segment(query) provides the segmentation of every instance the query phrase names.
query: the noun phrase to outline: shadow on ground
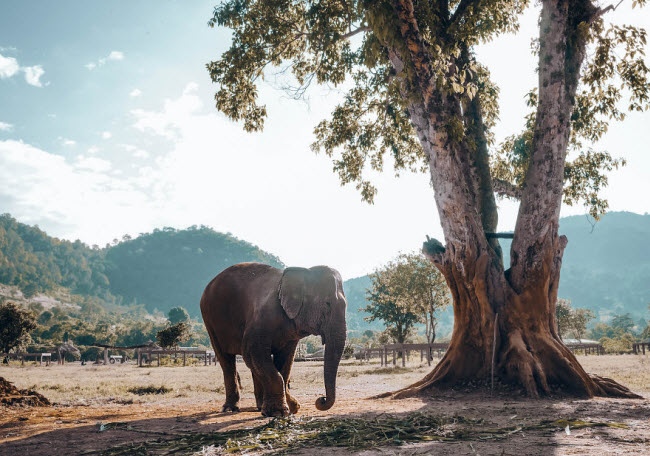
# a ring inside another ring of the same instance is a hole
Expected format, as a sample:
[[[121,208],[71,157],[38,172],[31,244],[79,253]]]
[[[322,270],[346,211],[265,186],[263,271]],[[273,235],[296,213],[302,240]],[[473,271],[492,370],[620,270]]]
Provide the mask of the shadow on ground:
[[[538,400],[514,399],[506,394],[491,397],[487,394],[474,392],[469,394],[451,393],[407,400],[376,399],[340,400],[328,413],[318,412],[308,404],[311,400],[302,398],[303,408],[300,415],[327,419],[362,418],[368,420],[380,420],[388,414],[404,418],[420,412],[459,422],[449,426],[449,431],[465,429],[461,439],[441,441],[396,444],[394,440],[377,448],[369,445],[353,450],[360,454],[427,454],[450,455],[454,454],[513,455],[644,454],[650,445],[650,403],[646,400],[624,400],[610,399],[576,400],[559,398]],[[188,454],[201,448],[186,444],[180,439],[191,434],[207,434],[240,428],[252,428],[268,422],[254,407],[243,407],[240,413],[219,413],[209,410],[217,407],[216,402],[211,402],[198,411],[193,407],[125,406],[110,413],[97,409],[95,414],[88,406],[83,419],[74,421],[72,412],[83,408],[58,408],[53,416],[51,408],[26,408],[14,413],[15,417],[0,427],[0,455],[59,455],[100,454],[105,450],[119,446],[128,454]],[[615,427],[600,426],[566,429],[558,425],[537,429],[539,423],[558,420],[583,421],[593,423],[615,423]],[[29,425],[48,412],[62,428],[34,434]],[[328,447],[319,451],[329,454],[351,454],[350,448]],[[314,448],[298,449],[295,454],[313,454]],[[166,451],[160,443],[163,439],[169,443]],[[138,419],[138,416],[153,415],[163,415]],[[496,434],[499,429],[499,438],[488,437]],[[100,422],[105,426],[100,433]]]

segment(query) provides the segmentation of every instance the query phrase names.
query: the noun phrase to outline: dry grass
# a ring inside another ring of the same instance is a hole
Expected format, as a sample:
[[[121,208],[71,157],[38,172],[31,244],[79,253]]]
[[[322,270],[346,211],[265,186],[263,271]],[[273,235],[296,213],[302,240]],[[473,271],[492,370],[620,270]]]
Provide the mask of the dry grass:
[[[579,360],[587,372],[597,374],[605,377],[609,377],[621,383],[636,392],[646,392],[650,391],[650,357],[647,353],[646,355],[612,355],[590,356],[578,356]]]
[[[222,399],[224,389],[220,366],[157,367],[139,368],[132,364],[100,366],[94,365],[81,366],[77,363],[71,363],[64,366],[52,365],[48,367],[27,363],[24,368],[17,364],[0,367],[0,375],[15,383],[18,388],[35,389],[53,401],[65,405],[71,405],[77,402],[124,402],[149,403],[176,398],[189,400]],[[376,359],[371,363],[348,360],[342,361],[339,371],[339,388],[361,398],[372,384],[374,390],[380,385],[387,390],[396,389],[416,381],[423,377],[432,367],[413,358],[404,369],[399,359],[397,367],[381,367]],[[588,372],[612,378],[638,392],[650,392],[650,356],[630,355],[605,355],[601,356],[579,356],[580,361]],[[301,362],[294,364],[291,386],[296,390],[309,396],[316,396],[323,391],[322,362]],[[244,391],[252,393],[252,381],[250,373],[244,364],[238,363]],[[169,390],[160,394],[143,396],[137,392],[152,385],[158,388],[162,385]]]

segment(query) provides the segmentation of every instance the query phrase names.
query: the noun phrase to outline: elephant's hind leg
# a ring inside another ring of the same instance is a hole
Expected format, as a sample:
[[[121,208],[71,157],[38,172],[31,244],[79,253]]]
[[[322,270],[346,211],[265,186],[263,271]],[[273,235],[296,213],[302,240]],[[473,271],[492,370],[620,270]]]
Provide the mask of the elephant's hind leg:
[[[223,372],[226,395],[226,399],[222,411],[227,411],[238,412],[239,408],[238,404],[240,399],[239,388],[240,383],[236,369],[236,355],[219,353],[219,361]]]
[[[288,392],[291,371],[298,342],[294,342],[292,341],[280,351],[274,354],[274,363],[283,378],[285,386],[285,393],[287,404],[292,414],[297,413],[300,408],[300,403]]]
[[[264,393],[263,384],[261,380],[253,373],[254,393],[255,396],[257,409],[260,411],[262,410]]]

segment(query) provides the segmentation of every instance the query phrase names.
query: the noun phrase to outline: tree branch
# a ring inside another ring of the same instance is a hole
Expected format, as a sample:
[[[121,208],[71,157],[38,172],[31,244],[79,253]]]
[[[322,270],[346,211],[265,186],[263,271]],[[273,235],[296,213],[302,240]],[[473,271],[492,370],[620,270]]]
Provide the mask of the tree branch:
[[[415,17],[414,8],[412,0],[393,0],[393,6],[400,22],[400,33],[406,45],[406,50],[409,54],[410,59],[415,70],[416,83],[420,86],[425,106],[429,105],[434,93],[432,66],[432,58],[429,51],[426,46],[420,31]]]
[[[366,26],[362,26],[341,36],[340,39],[344,40],[352,37],[362,32],[368,32],[372,30],[370,27]]]
[[[467,9],[468,6],[473,3],[474,0],[461,0],[456,9],[452,15],[450,19],[450,24],[454,24],[461,19]]]
[[[622,4],[624,0],[620,0],[616,5],[610,5],[605,8],[599,8],[593,16],[590,21],[591,22],[601,16],[610,11],[614,11]]]
[[[522,195],[522,189],[509,182],[504,180],[494,178],[492,181],[492,185],[495,193],[499,194],[498,195],[512,198],[520,200]]]

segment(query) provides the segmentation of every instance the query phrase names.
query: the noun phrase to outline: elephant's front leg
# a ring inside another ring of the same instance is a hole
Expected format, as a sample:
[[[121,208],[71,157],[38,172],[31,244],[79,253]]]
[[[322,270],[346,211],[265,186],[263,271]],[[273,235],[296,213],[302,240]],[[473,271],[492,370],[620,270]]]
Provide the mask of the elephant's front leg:
[[[300,403],[289,393],[288,388],[290,376],[298,341],[290,341],[283,349],[274,354],[274,364],[282,376],[285,384],[285,394],[287,403],[292,414],[297,413],[300,408]]]
[[[252,368],[254,378],[257,377],[261,384],[263,392],[261,412],[265,416],[288,416],[289,410],[285,397],[285,386],[283,378],[274,365],[271,355],[270,347],[257,347],[253,346],[251,353]]]

